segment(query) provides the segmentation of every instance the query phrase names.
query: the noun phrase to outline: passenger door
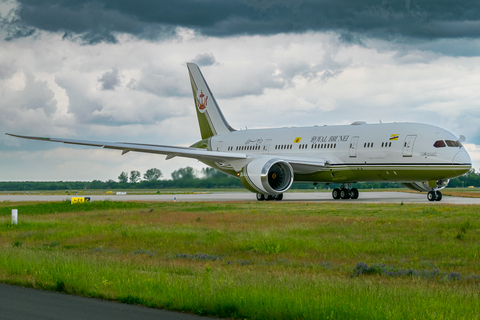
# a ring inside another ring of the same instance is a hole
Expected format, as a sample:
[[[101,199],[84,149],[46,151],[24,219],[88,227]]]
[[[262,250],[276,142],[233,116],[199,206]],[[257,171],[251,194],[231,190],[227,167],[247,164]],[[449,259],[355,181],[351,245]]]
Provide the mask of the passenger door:
[[[350,142],[349,155],[352,158],[356,157],[357,143],[359,139],[359,137],[358,136],[353,136]]]
[[[405,139],[403,147],[403,157],[412,157],[413,153],[413,147],[415,142],[416,136],[417,135],[408,135]]]
[[[264,146],[263,147],[263,152],[261,153],[265,154],[268,154],[269,147],[271,142],[271,139],[267,139],[265,142]]]

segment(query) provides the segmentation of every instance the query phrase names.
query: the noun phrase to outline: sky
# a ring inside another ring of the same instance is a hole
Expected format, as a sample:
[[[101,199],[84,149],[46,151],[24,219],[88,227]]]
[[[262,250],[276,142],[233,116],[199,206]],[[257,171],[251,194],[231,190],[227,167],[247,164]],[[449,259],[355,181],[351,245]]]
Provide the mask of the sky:
[[[400,1],[376,0],[281,0],[178,0],[174,1],[138,0],[75,1],[71,0],[0,0],[0,181],[66,181],[117,180],[122,171],[160,169],[166,179],[176,169],[190,165],[199,171],[205,166],[196,160],[177,158],[166,161],[165,156],[117,151],[19,139],[4,135],[8,133],[62,138],[188,146],[201,139],[185,62],[197,62],[229,123],[234,129],[349,124],[355,121],[378,122],[419,122],[435,125],[467,138],[464,144],[469,152],[476,170],[480,171],[480,2],[469,0],[446,1],[442,0]]]

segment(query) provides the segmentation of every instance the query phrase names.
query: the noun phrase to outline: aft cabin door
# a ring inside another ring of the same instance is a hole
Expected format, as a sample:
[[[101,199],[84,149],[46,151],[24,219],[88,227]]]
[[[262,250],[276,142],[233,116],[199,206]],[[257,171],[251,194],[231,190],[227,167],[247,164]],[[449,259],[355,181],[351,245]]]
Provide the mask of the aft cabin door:
[[[358,143],[359,137],[357,136],[353,136],[350,142],[349,156],[353,158],[354,157],[356,157],[357,141]]]
[[[403,151],[403,157],[412,157],[413,152],[413,148],[416,137],[416,135],[408,135],[405,140],[404,142]]]
[[[267,139],[265,142],[264,146],[263,147],[263,154],[268,154],[269,148],[271,141],[271,139]]]

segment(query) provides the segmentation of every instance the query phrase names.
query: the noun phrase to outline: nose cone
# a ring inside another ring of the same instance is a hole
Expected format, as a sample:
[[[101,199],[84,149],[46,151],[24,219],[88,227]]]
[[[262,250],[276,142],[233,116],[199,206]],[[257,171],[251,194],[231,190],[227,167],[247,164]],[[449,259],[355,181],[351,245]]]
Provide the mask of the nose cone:
[[[452,165],[453,164],[455,166],[459,166],[459,168],[460,169],[456,170],[456,173],[460,175],[465,173],[469,171],[471,169],[472,165],[471,159],[469,155],[466,150],[463,148],[454,156]]]

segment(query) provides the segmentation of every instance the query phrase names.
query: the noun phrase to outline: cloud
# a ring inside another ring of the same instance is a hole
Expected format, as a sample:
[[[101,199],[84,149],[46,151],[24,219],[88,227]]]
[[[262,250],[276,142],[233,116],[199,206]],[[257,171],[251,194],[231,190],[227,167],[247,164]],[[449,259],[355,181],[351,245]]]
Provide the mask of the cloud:
[[[0,28],[6,31],[5,41],[10,41],[17,38],[29,37],[36,33],[36,28],[27,24],[23,21],[21,19],[19,15],[19,8],[15,8],[10,10],[8,14],[4,17],[0,17]]]
[[[209,66],[213,65],[216,61],[214,56],[210,53],[205,53],[203,54],[199,54],[191,61],[201,66]]]
[[[480,2],[473,0],[459,0],[454,3],[442,1],[414,0],[399,1],[361,0],[318,1],[312,0],[257,1],[249,0],[192,0],[162,1],[146,0],[133,2],[125,0],[18,0],[19,7],[10,27],[9,38],[23,37],[33,34],[35,29],[79,35],[87,45],[102,42],[116,43],[116,33],[127,33],[144,39],[157,40],[163,37],[173,37],[175,28],[180,27],[191,28],[206,36],[226,37],[245,35],[269,35],[283,33],[301,33],[311,31],[340,31],[343,35],[342,40],[347,42],[356,40],[348,37],[352,33],[361,33],[366,36],[387,39],[402,37],[422,39],[458,38],[480,38]]]
[[[116,86],[120,85],[121,83],[118,68],[113,68],[112,70],[105,73],[99,78],[99,82],[102,86],[102,90],[114,90]]]
[[[43,152],[61,148],[60,144],[41,143],[3,136],[3,132],[105,141],[118,141],[187,146],[200,139],[193,98],[185,63],[195,56],[214,63],[201,69],[229,124],[236,128],[253,128],[349,124],[356,120],[363,120],[369,123],[404,121],[429,123],[449,130],[457,136],[464,134],[469,142],[480,146],[480,104],[479,81],[480,58],[476,56],[456,57],[443,56],[429,49],[416,50],[408,44],[368,38],[356,32],[344,39],[336,32],[285,33],[267,36],[208,37],[183,28],[183,36],[154,42],[123,34],[116,34],[117,44],[101,43],[94,46],[84,46],[81,42],[62,40],[63,33],[43,33],[37,38],[21,38],[14,41],[0,41],[0,100],[1,118],[0,155],[3,159],[11,153],[23,158],[21,167],[13,159],[2,163],[2,167],[18,170],[11,177],[44,180],[51,176],[66,180],[86,178],[115,179],[121,171],[144,170],[135,165],[138,155],[133,153],[122,157],[112,151],[119,160],[111,160],[104,150],[82,163],[73,161],[69,155],[72,149],[49,153],[49,158],[41,156]],[[145,154],[145,169],[158,167],[169,177],[168,168],[177,169],[184,164],[176,159],[165,163],[158,157]],[[30,161],[25,150],[39,151],[33,157],[36,169],[22,170]],[[90,154],[92,150],[78,149],[78,161],[81,153]],[[454,41],[459,46],[467,39]],[[77,172],[80,166],[88,175]],[[443,46],[447,47],[447,40],[441,40]]]

